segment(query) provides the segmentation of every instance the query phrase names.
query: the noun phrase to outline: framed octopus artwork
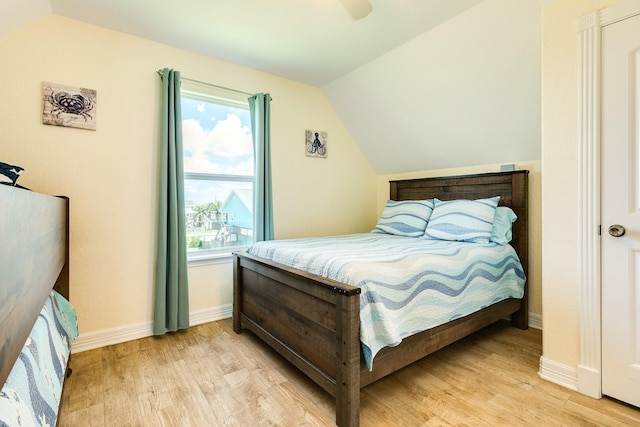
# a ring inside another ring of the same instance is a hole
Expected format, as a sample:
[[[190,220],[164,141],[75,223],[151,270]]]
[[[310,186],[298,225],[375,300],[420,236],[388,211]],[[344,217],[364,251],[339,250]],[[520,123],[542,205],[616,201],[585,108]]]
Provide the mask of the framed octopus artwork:
[[[306,130],[305,133],[306,155],[312,157],[327,158],[327,132],[315,130]]]
[[[96,90],[62,85],[48,82],[43,82],[43,124],[78,128],[92,130],[96,130],[96,120],[97,94]]]

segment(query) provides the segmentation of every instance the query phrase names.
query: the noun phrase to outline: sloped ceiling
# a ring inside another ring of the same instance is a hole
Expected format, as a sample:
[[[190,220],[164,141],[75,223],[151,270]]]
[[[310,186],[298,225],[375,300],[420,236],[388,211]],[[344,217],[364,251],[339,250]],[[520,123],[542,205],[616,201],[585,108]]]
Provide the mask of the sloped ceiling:
[[[524,2],[508,0],[487,0],[448,21],[324,86],[324,92],[377,172],[385,174],[498,163],[508,164],[541,159],[541,8],[554,0],[528,0]]]
[[[372,0],[373,10],[365,19],[355,21],[338,0],[110,0],[50,0],[53,13],[194,51],[319,87],[364,64],[476,4],[483,0]]]
[[[549,0],[454,0],[370,0],[374,10],[364,19],[354,21],[339,0],[116,0],[3,0],[0,4],[0,35],[52,13],[183,48],[319,87],[323,90],[378,174],[394,173],[470,165],[540,159],[540,10]]]

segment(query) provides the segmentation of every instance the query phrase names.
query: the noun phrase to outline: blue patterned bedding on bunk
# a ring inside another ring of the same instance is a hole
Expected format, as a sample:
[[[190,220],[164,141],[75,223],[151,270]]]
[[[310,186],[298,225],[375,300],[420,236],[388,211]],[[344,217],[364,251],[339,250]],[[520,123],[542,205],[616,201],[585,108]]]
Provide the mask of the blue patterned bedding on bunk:
[[[372,233],[364,233],[322,238],[293,239],[259,242],[251,246],[247,253],[360,288],[360,336],[366,365],[371,369],[375,355],[385,346],[396,346],[406,337],[470,314],[504,299],[523,297],[525,278],[523,268],[514,249],[509,244],[460,242]]]
[[[0,392],[0,427],[9,426],[55,426],[57,417],[71,344],[78,334],[76,314],[72,305],[57,292],[51,291],[18,358]]]

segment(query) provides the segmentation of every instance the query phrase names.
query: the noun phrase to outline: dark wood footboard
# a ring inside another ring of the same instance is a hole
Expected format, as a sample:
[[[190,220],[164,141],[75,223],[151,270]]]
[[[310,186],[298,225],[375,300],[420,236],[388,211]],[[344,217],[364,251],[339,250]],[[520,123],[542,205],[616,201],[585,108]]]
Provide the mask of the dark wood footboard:
[[[283,265],[265,262],[256,257],[243,253],[235,253],[234,258],[234,288],[233,329],[239,334],[242,326],[252,331],[336,399],[337,425],[357,425],[359,421],[360,358],[359,323],[359,305],[360,289],[355,287],[293,269]]]

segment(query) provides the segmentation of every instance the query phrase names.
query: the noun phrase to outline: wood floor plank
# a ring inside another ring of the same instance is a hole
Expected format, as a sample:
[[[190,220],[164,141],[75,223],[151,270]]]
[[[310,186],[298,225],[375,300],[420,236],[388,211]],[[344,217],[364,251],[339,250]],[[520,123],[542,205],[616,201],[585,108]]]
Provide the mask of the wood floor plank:
[[[615,420],[625,425],[632,425],[636,426],[640,425],[638,421],[638,413],[639,409],[630,405],[611,399],[603,399],[597,407],[597,411],[605,415],[608,419]],[[564,405],[567,406],[574,404],[593,409],[593,400],[587,396],[577,393],[573,393]]]
[[[71,358],[72,376],[66,380],[59,427],[156,426],[334,426],[335,403],[329,395],[251,333],[234,334],[231,319],[194,326],[186,331],[138,340],[76,354]],[[640,426],[640,409],[607,398],[596,400],[541,379],[537,374],[541,352],[541,332],[533,329],[523,331],[499,322],[364,388],[361,394],[361,426],[488,426]]]

